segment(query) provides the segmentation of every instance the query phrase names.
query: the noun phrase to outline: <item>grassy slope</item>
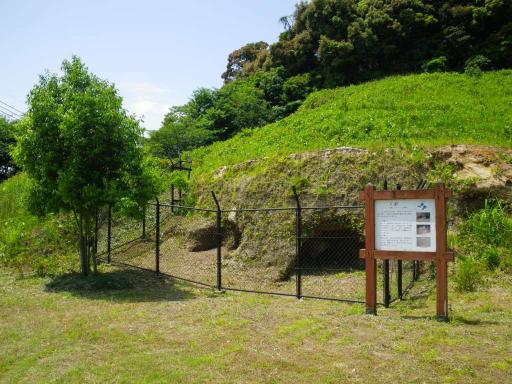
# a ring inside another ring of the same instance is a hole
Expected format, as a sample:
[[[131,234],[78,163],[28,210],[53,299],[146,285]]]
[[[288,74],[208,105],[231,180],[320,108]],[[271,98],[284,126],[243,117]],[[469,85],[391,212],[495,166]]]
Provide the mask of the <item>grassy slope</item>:
[[[244,132],[225,142],[220,142],[194,151],[193,158],[199,166],[195,174],[207,173],[222,166],[266,156],[271,157],[310,150],[343,146],[375,147],[392,146],[428,146],[453,143],[486,144],[512,147],[512,70],[484,73],[482,77],[469,77],[463,74],[447,73],[398,76],[354,86],[320,91],[310,95],[299,110],[292,115],[276,123],[251,131]]]
[[[150,274],[112,270],[107,275],[113,290],[89,290],[82,284],[58,284],[59,290],[49,292],[41,278],[15,280],[11,275],[0,274],[0,383],[24,383],[45,382],[68,383],[132,382],[143,383],[349,383],[506,383],[512,379],[512,359],[510,353],[512,334],[512,282],[509,276],[502,276],[500,283],[480,292],[463,295],[450,290],[452,322],[440,323],[432,319],[435,308],[435,292],[432,282],[421,284],[412,299],[394,305],[389,309],[379,309],[379,317],[363,316],[363,306],[329,302],[233,293],[217,296],[211,291],[159,280]]]
[[[29,188],[29,181],[26,175],[22,173],[0,183],[0,265],[4,263],[17,269],[21,272],[35,272],[41,274],[53,274],[67,271],[76,266],[77,260],[73,222],[63,215],[50,215],[42,220],[28,212],[26,199]]]

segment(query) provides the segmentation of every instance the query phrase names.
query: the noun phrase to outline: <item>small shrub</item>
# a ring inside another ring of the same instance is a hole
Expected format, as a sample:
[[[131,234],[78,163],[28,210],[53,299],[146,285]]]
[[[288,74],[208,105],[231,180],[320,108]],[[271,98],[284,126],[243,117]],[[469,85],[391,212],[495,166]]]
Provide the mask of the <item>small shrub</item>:
[[[501,201],[489,199],[485,201],[484,209],[473,212],[461,226],[456,240],[458,253],[464,255],[459,257],[455,274],[455,281],[458,289],[462,291],[473,291],[482,283],[485,273],[500,268],[506,271],[512,268],[512,219],[507,213]]]
[[[459,257],[457,264],[457,268],[454,277],[454,281],[456,285],[457,290],[462,291],[469,292],[474,291],[483,283],[485,271],[485,267],[481,261],[471,256],[465,257]]]
[[[428,73],[437,72],[442,72],[446,70],[447,66],[446,67],[447,59],[444,55],[440,57],[434,58],[430,60],[422,65],[422,69],[423,71]]]
[[[499,251],[496,247],[492,245],[485,248],[482,253],[481,256],[482,261],[484,261],[486,265],[489,270],[493,270],[497,268],[500,264],[500,255]]]
[[[482,75],[482,70],[487,68],[490,64],[490,60],[484,56],[482,55],[478,55],[468,59],[465,63],[465,74],[472,76],[478,77]]]
[[[498,247],[508,247],[512,246],[512,218],[509,217],[503,205],[499,200],[487,199],[484,204],[484,208],[471,214],[470,216],[462,226],[460,232],[463,238],[471,242],[486,245],[492,245]]]
[[[302,192],[309,186],[309,182],[306,178],[299,176],[294,176],[290,178],[291,185],[295,187],[298,193]]]

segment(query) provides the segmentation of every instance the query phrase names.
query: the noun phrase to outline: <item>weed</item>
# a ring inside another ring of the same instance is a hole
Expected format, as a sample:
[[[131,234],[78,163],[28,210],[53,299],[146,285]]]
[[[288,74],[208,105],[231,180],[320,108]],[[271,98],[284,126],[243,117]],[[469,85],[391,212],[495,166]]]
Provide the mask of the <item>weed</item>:
[[[486,270],[485,266],[481,261],[476,258],[471,256],[465,257],[459,257],[458,261],[457,263],[458,267],[454,276],[454,281],[456,285],[458,290],[463,291],[475,291],[479,285],[483,284],[483,275]]]

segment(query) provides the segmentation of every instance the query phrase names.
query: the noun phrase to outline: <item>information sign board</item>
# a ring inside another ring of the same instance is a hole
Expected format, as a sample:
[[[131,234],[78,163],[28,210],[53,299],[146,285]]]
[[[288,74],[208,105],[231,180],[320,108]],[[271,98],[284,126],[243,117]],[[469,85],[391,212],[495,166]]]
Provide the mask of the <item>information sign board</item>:
[[[453,253],[447,249],[446,202],[452,193],[440,182],[433,189],[419,190],[411,190],[377,191],[373,185],[369,184],[360,194],[360,198],[365,201],[365,249],[361,249],[360,256],[365,259],[366,282],[366,300],[367,312],[376,314],[377,265],[376,259],[391,260],[419,260],[432,261],[436,264],[437,298],[436,310],[438,319],[448,319],[447,273],[447,262],[453,261]]]
[[[392,251],[429,252],[436,252],[435,199],[395,199],[393,200],[375,200],[375,250]]]

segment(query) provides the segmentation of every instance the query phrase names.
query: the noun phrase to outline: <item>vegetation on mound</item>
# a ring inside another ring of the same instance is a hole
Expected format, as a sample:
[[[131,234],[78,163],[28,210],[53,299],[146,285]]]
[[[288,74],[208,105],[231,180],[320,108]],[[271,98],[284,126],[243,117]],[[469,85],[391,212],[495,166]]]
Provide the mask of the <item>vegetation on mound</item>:
[[[359,85],[321,91],[311,94],[296,113],[278,122],[255,130],[246,130],[229,140],[198,149],[192,152],[192,157],[196,165],[193,173],[196,177],[211,173],[222,166],[231,165],[252,159],[270,158],[277,159],[281,156],[305,151],[346,146],[369,147],[402,147],[409,152],[418,147],[452,144],[486,144],[507,147],[512,146],[512,70],[486,72],[477,77],[454,73],[442,73],[400,76],[392,77]]]
[[[14,268],[21,274],[34,272],[40,275],[55,275],[75,269],[78,265],[76,239],[74,232],[74,224],[68,216],[64,215],[51,214],[44,218],[39,218],[31,213],[28,209],[27,201],[30,182],[26,174],[20,173],[1,183],[0,188],[0,239],[0,263]]]
[[[512,218],[500,200],[486,200],[484,208],[471,213],[468,218],[460,223],[458,233],[455,239],[458,262],[454,278],[457,288],[464,291],[473,291],[485,282],[488,272],[499,270],[510,272],[512,268]]]
[[[292,15],[280,18],[284,28],[276,43],[270,45],[263,41],[250,42],[229,54],[226,71],[222,76],[226,83],[219,89],[197,89],[185,105],[172,107],[166,116],[159,131],[152,132],[150,143],[155,155],[176,157],[179,150],[189,150],[215,141],[227,139],[245,128],[257,128],[280,119],[294,112],[312,91],[374,80],[393,75],[409,73],[455,71],[478,76],[482,70],[510,68],[512,52],[512,4],[508,1],[459,0],[415,1],[349,0],[312,0],[298,2]]]

